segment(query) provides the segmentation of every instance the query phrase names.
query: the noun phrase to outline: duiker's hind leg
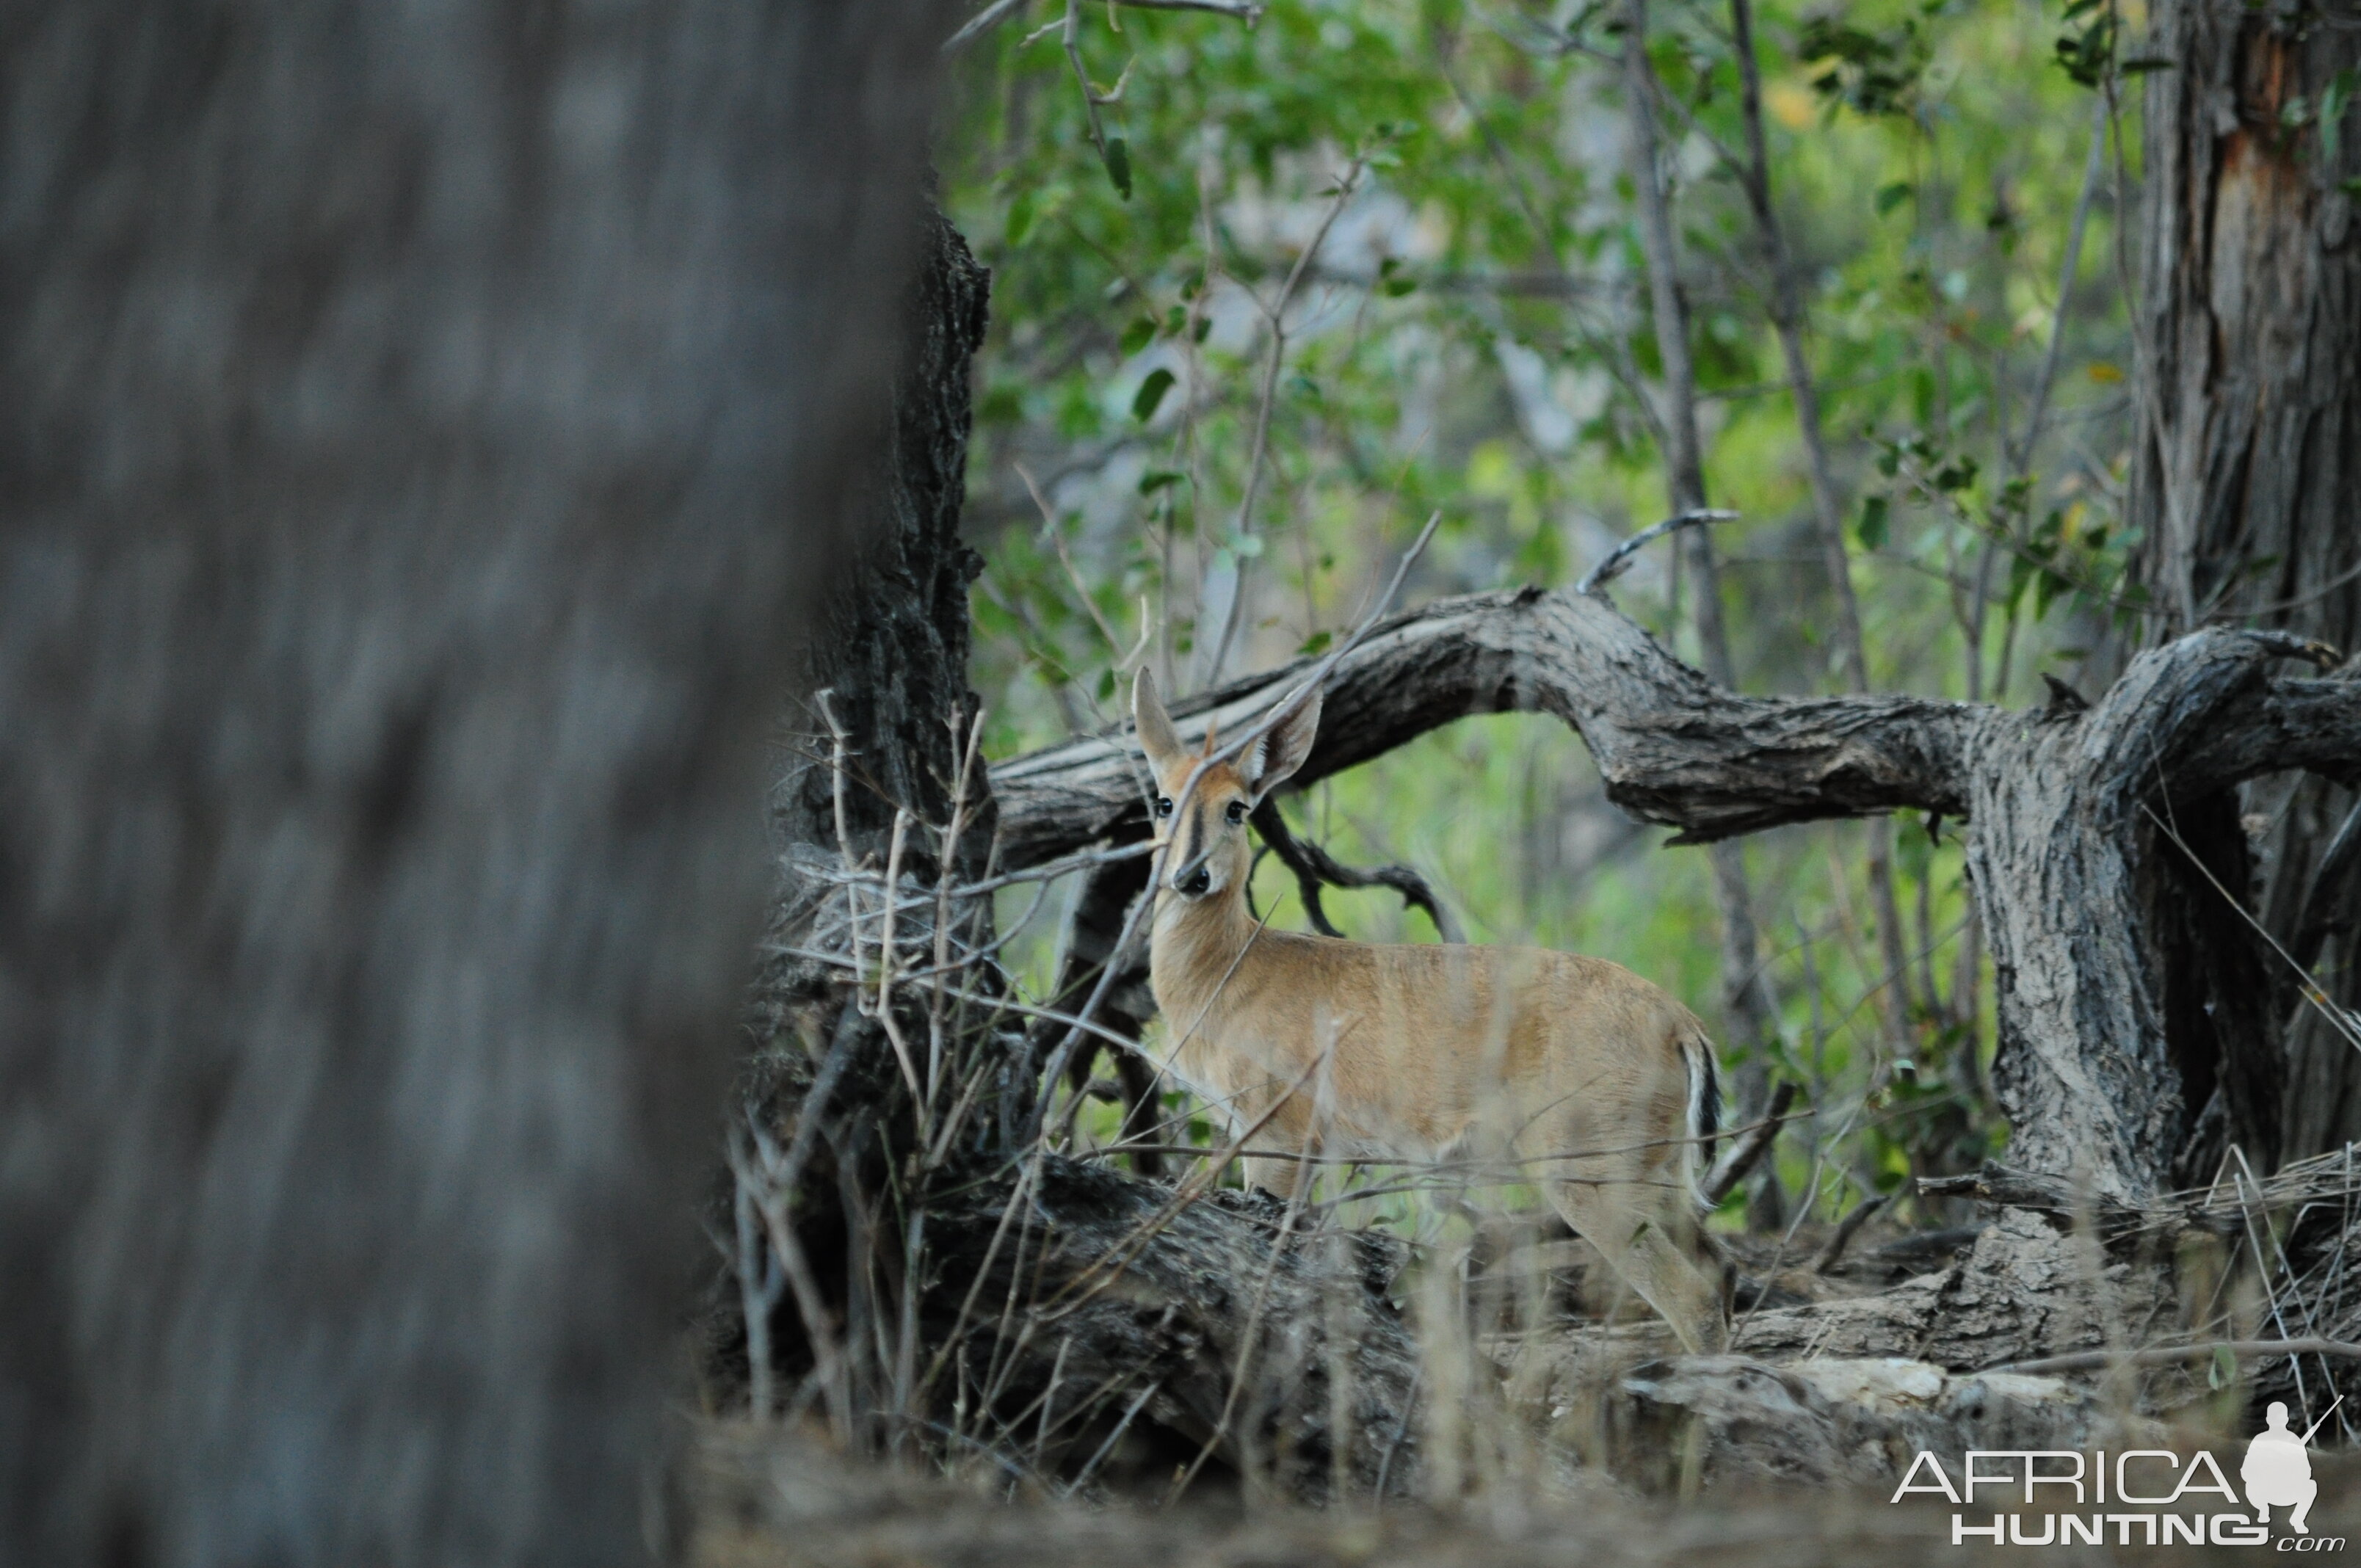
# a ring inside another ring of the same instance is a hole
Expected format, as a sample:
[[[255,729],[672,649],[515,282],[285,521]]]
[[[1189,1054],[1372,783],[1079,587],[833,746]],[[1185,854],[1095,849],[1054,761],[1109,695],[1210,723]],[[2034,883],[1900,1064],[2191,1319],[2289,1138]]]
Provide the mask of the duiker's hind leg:
[[[1719,1354],[1728,1347],[1728,1328],[1718,1272],[1702,1262],[1703,1245],[1686,1213],[1665,1211],[1684,1201],[1676,1196],[1668,1203],[1649,1189],[1599,1182],[1554,1182],[1549,1196],[1562,1216],[1670,1326],[1685,1350],[1692,1354]]]

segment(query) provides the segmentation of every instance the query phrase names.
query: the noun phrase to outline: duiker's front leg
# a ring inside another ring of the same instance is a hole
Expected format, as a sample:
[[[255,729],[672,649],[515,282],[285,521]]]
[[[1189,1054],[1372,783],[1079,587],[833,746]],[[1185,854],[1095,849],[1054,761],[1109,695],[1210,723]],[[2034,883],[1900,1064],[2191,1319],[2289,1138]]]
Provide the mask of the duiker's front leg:
[[[1320,1127],[1315,1126],[1312,1097],[1274,1080],[1239,1097],[1241,1118],[1235,1136],[1250,1128],[1254,1130],[1238,1162],[1245,1183],[1288,1201],[1300,1190],[1308,1193],[1323,1142]]]
[[[1247,1187],[1260,1190],[1285,1201],[1295,1192],[1299,1171],[1304,1168],[1301,1161],[1281,1155],[1248,1153],[1241,1156],[1238,1162],[1242,1179]]]

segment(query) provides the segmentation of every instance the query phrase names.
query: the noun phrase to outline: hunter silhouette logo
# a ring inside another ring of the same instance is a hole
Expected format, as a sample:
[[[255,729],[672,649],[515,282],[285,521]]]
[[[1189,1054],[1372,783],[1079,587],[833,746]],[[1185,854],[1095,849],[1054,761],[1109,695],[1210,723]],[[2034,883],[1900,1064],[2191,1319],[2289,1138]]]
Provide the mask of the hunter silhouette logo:
[[[1919,1451],[1890,1502],[1916,1494],[1938,1496],[1951,1503],[1950,1542],[2032,1547],[2109,1544],[2126,1546],[2268,1546],[2279,1552],[2343,1553],[2344,1537],[2313,1535],[2307,1519],[2319,1493],[2307,1444],[2343,1401],[2342,1395],[2301,1434],[2290,1430],[2290,1408],[2277,1401],[2267,1408],[2265,1428],[2249,1441],[2239,1471],[2247,1511],[2214,1511],[2239,1506],[2239,1496],[2213,1453],[2202,1449],[2187,1455],[2162,1448],[2110,1451],[1970,1451],[1958,1464],[1958,1478],[1934,1453]],[[2271,1513],[2284,1508],[2284,1534],[2273,1539]]]
[[[2319,1488],[2311,1473],[2308,1442],[2327,1418],[2326,1413],[2300,1437],[2288,1430],[2289,1409],[2284,1402],[2272,1402],[2267,1409],[2267,1428],[2251,1441],[2241,1471],[2248,1503],[2256,1509],[2257,1522],[2268,1524],[2271,1507],[2292,1508],[2286,1522],[2299,1536],[2311,1533],[2305,1520]],[[2329,1413],[2342,1401],[2341,1394]]]

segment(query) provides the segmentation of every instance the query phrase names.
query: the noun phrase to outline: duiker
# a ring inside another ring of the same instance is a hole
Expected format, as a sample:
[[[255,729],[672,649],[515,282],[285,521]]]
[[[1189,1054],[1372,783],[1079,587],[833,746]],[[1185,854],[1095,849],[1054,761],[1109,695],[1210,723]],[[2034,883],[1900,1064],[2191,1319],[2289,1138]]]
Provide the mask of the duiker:
[[[1139,742],[1156,778],[1156,834],[1166,848],[1152,920],[1151,981],[1169,1033],[1170,1069],[1242,1130],[1262,1121],[1246,1160],[1249,1180],[1279,1190],[1291,1181],[1266,1154],[1323,1151],[1410,1162],[1466,1159],[1543,1189],[1556,1210],[1666,1321],[1687,1351],[1719,1352],[1728,1340],[1719,1272],[1700,1227],[1695,1180],[1698,1154],[1716,1133],[1719,1098],[1713,1048],[1699,1020],[1663,990],[1613,962],[1547,950],[1500,947],[1366,944],[1263,928],[1247,909],[1247,816],[1307,759],[1320,718],[1320,695],[1311,691],[1233,763],[1184,749],[1148,674],[1140,674],[1133,700]]]

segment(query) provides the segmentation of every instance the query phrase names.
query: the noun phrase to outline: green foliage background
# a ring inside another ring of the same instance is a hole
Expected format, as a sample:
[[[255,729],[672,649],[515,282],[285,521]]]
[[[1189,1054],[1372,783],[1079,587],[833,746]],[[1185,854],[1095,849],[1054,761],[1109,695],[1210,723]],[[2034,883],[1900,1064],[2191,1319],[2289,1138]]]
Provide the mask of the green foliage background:
[[[939,153],[945,206],[994,273],[992,338],[981,360],[969,529],[990,563],[977,587],[975,681],[989,707],[987,751],[1000,758],[1113,721],[1138,659],[1183,693],[1209,683],[1226,582],[1246,585],[1226,675],[1281,661],[1347,628],[1431,511],[1444,522],[1406,599],[1533,582],[1565,587],[1618,540],[1668,510],[1645,400],[1662,392],[1633,214],[1616,8],[1417,0],[1278,0],[1252,27],[1228,15],[1034,1],[959,51]],[[2118,229],[2138,143],[2114,44],[2143,19],[2096,1],[1880,0],[1834,8],[1767,0],[1755,20],[1774,193],[1797,271],[1876,687],[2024,704],[2136,609],[2120,588],[2127,337]],[[1992,1035],[1954,839],[1905,825],[1896,864],[1914,959],[1907,1036],[1888,1037],[1869,992],[1881,982],[1857,826],[1787,828],[1749,841],[1748,862],[1780,1033],[1773,1072],[1804,1080],[1814,1113],[1781,1143],[1781,1178],[1828,1214],[1919,1171],[1969,1165],[2005,1137],[1983,1083]],[[1346,860],[1413,862],[1460,908],[1475,939],[1534,941],[1615,958],[1715,1014],[1718,917],[1705,860],[1614,812],[1578,740],[1546,719],[1473,718],[1310,794],[1294,813]],[[1716,532],[1740,685],[1755,693],[1837,690],[1830,609],[1797,425],[1770,317],[1762,244],[1732,168],[1746,146],[1726,5],[1657,5],[1646,46],[1659,75],[1713,501],[1744,515]],[[1661,544],[1615,590],[1625,609],[1694,659],[1686,586]],[[1357,938],[1432,940],[1425,921],[1369,893],[1332,894],[1331,912]],[[2103,133],[2079,266],[2061,302],[2059,275],[2096,134]],[[1058,899],[1016,948],[1037,991],[1048,984]],[[2027,442],[2028,411],[2054,332],[2061,338],[2047,420]],[[1303,262],[1275,371],[1268,312]],[[1299,921],[1286,877],[1265,863],[1257,902]],[[1096,134],[1065,38],[1105,103]],[[1257,424],[1268,418],[1268,457],[1246,509]]]

